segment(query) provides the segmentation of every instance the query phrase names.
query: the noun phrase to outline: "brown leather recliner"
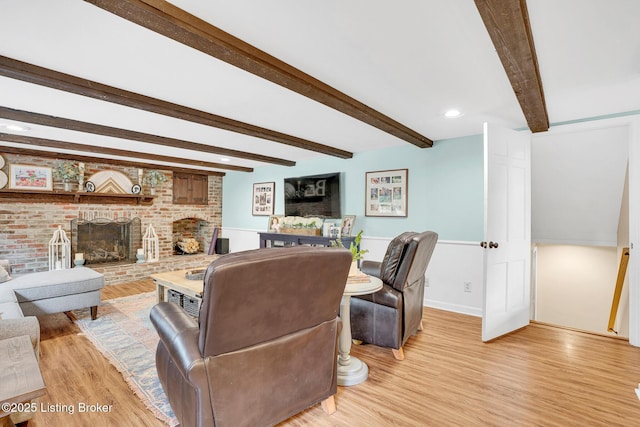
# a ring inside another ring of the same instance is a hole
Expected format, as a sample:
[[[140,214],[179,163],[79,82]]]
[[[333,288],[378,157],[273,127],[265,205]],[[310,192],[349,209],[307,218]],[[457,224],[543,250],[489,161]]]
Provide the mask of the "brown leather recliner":
[[[352,296],[351,301],[351,330],[353,339],[383,347],[391,348],[396,359],[402,360],[405,356],[402,347],[409,337],[422,329],[422,324],[425,272],[437,242],[438,236],[435,232],[427,231],[422,233],[406,232],[394,238],[390,243],[382,262],[366,261],[361,262],[361,270],[365,273],[380,278],[383,282],[383,289],[370,295]]]
[[[155,359],[158,375],[173,410],[181,426],[262,426],[273,425],[319,402],[328,414],[335,411],[334,395],[337,389],[337,339],[340,328],[339,309],[351,261],[351,253],[345,249],[306,247],[258,249],[226,255],[210,263],[204,278],[203,298],[198,323],[175,304],[166,302],[157,304],[151,311],[151,319],[160,337]]]

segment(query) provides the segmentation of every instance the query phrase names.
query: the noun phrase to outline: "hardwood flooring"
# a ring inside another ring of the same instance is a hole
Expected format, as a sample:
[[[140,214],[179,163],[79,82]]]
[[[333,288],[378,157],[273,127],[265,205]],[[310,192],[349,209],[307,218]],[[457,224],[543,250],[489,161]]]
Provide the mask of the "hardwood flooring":
[[[318,404],[284,422],[280,426],[467,426],[478,425],[507,426],[640,426],[640,401],[634,391],[640,381],[640,350],[621,340],[536,324],[489,343],[480,342],[481,322],[479,318],[425,308],[424,330],[409,340],[404,349],[405,361],[396,361],[390,350],[369,345],[353,346],[352,353],[366,362],[370,368],[370,377],[365,383],[351,387],[338,387],[336,398],[337,413],[327,416]],[[62,411],[38,412],[31,422],[31,426],[163,426],[130,390],[120,375],[63,313],[40,318],[42,334],[41,363],[48,394],[40,400],[45,407],[68,405],[78,406],[78,402],[113,406],[107,413],[66,413]],[[154,290],[150,279],[127,284],[104,287],[103,300]]]

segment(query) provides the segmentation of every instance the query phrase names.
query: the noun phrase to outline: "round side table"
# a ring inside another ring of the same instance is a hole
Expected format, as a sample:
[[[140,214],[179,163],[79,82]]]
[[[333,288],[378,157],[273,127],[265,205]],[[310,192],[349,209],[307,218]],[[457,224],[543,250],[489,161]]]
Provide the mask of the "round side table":
[[[337,373],[337,384],[343,386],[350,386],[362,383],[368,378],[368,366],[364,362],[357,358],[350,355],[352,341],[350,321],[350,300],[352,295],[363,295],[373,293],[381,289],[383,284],[381,280],[373,276],[369,276],[370,281],[366,282],[347,283],[341,302],[340,311],[340,317],[342,321],[343,327],[338,340],[339,351]]]

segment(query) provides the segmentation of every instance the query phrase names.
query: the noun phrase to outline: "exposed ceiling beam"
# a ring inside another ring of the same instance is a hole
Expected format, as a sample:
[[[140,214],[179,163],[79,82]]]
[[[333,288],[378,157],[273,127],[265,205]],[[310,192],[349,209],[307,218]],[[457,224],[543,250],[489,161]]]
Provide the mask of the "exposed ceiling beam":
[[[542,83],[525,0],[474,0],[498,54],[527,121],[529,127],[532,132],[541,132],[549,130],[549,123]]]
[[[126,160],[110,159],[106,159],[98,157],[88,156],[79,156],[75,154],[68,154],[56,152],[50,152],[38,150],[16,147],[2,147],[3,152],[19,155],[34,156],[46,158],[50,158],[98,163],[123,166],[134,168],[152,168],[171,171],[214,176],[224,176],[225,172],[218,172],[202,170],[196,170],[188,168],[182,168],[173,166],[169,166],[161,164],[143,163],[134,162]]]
[[[34,65],[0,55],[0,75],[68,92],[159,114],[255,137],[273,141],[295,147],[341,158],[352,158],[353,154],[347,151],[303,139],[213,114],[128,91]]]
[[[24,144],[34,146],[70,150],[74,150],[98,155],[98,159],[113,160],[102,156],[104,155],[112,155],[136,159],[142,159],[174,163],[180,163],[195,166],[222,169],[245,172],[252,172],[254,168],[243,167],[220,163],[205,162],[199,160],[166,156],[149,153],[142,153],[133,151],[93,146],[84,144],[40,138],[4,133],[0,133],[0,142],[3,141]]]
[[[175,6],[163,0],[84,0],[90,3],[132,22],[270,81],[323,104],[422,148],[431,147],[433,143],[430,139],[307,74]]]
[[[294,166],[295,162],[287,160],[251,153],[217,147],[166,137],[90,123],[31,112],[0,107],[0,117],[12,120],[94,134],[149,143],[184,149],[257,161],[287,166]]]

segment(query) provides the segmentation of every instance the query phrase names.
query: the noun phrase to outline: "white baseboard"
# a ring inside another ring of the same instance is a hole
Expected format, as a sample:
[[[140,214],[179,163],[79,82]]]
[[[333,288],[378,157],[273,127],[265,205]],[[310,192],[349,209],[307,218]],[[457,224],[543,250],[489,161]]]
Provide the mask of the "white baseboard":
[[[476,317],[482,317],[482,309],[474,307],[452,304],[439,301],[434,301],[429,299],[425,299],[425,306],[431,308],[473,316]]]

